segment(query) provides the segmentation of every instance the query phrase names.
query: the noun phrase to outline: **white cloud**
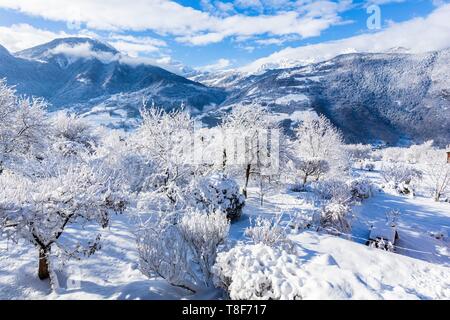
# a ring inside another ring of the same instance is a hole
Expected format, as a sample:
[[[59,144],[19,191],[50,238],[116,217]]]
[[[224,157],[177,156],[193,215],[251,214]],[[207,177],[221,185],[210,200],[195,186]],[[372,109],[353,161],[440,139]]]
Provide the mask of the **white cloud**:
[[[70,59],[85,59],[94,58],[99,60],[105,63],[109,63],[113,61],[119,61],[122,55],[118,54],[114,54],[110,52],[96,51],[92,50],[92,45],[87,42],[75,45],[62,44],[49,51],[47,54],[52,55],[62,54],[66,56]]]
[[[0,26],[0,44],[6,47],[10,52],[14,52],[29,48],[52,40],[59,37],[67,37],[68,35],[63,32],[53,32],[46,30],[35,28],[27,24],[15,24],[9,27],[4,27]]]
[[[370,0],[366,1],[366,3],[367,6],[372,5],[383,5],[393,3],[401,3],[406,1],[404,0]]]
[[[180,74],[185,66],[179,62],[173,60],[170,56],[148,57],[135,57],[122,53],[112,54],[114,53],[93,50],[92,45],[87,42],[85,43],[81,43],[74,45],[62,44],[51,50],[46,54],[52,55],[63,54],[72,62],[78,59],[95,59],[99,60],[103,63],[107,63],[118,62],[132,66],[143,65],[149,65],[158,66],[175,73]]]
[[[167,46],[166,42],[162,40],[149,37],[136,37],[128,35],[121,35],[111,34],[107,39],[109,43],[119,51],[127,54],[132,57],[136,57],[147,54],[152,53],[159,52],[161,48]]]
[[[198,70],[203,71],[211,72],[214,71],[222,71],[230,67],[231,65],[231,61],[227,59],[223,59],[223,58],[218,60],[213,64],[208,65],[197,68]]]
[[[80,28],[82,23],[89,29],[100,30],[123,31],[129,30],[136,31],[150,30],[163,34],[175,35],[178,40],[197,45],[218,42],[227,37],[270,34],[276,36],[292,34],[296,34],[304,38],[318,36],[324,30],[342,21],[338,13],[347,8],[352,1],[347,0],[333,1],[318,1],[305,0],[295,2],[296,7],[290,7],[272,14],[251,15],[235,14],[224,17],[214,15],[181,5],[173,1],[165,0],[135,0],[131,2],[125,2],[121,0],[76,0],[0,0],[0,7],[16,10],[23,13],[55,21],[62,21]],[[263,2],[278,5],[287,1],[281,0],[267,0]],[[210,2],[204,1],[205,6]]]
[[[293,48],[288,47],[269,56],[258,60],[240,69],[245,72],[255,72],[265,66],[276,66],[280,64],[286,66],[301,63],[309,63],[323,61],[334,57],[340,54],[356,52],[382,52],[397,47],[402,47],[407,48],[413,53],[419,53],[443,49],[450,47],[450,3],[437,8],[428,16],[424,18],[417,18],[401,23],[392,23],[384,30],[374,33],[368,33],[340,40]]]

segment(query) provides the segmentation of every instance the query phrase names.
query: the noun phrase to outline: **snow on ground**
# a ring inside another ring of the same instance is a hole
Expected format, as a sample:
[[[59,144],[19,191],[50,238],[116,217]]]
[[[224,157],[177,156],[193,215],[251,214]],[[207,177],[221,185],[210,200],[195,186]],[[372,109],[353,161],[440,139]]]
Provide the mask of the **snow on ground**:
[[[275,100],[275,103],[281,105],[287,105],[293,102],[302,102],[309,101],[309,99],[306,95],[302,94],[289,94]]]
[[[354,241],[312,231],[291,234],[291,239],[298,245],[298,256],[302,262],[301,279],[303,297],[307,299],[450,299],[450,275],[449,240],[437,240],[429,235],[430,230],[448,229],[450,225],[449,203],[437,203],[425,198],[410,198],[377,192],[374,197],[355,208],[356,217],[353,228]],[[114,216],[110,227],[104,233],[103,248],[94,255],[82,261],[69,261],[63,272],[57,271],[60,287],[56,292],[51,292],[48,283],[37,280],[37,253],[35,249],[23,243],[17,246],[0,240],[0,299],[217,299],[220,293],[216,290],[191,296],[184,290],[172,287],[161,279],[148,279],[138,271],[138,258],[131,226],[127,216]],[[230,238],[233,242],[246,240],[243,232],[251,223],[251,219],[259,215],[270,217],[283,212],[287,218],[298,210],[314,210],[314,200],[311,194],[278,192],[265,196],[262,208],[256,189],[250,189],[250,196],[241,219],[232,225]],[[403,211],[399,221],[400,247],[427,253],[398,249],[396,254],[367,247],[363,243],[368,236],[371,223],[383,219],[387,208],[397,208]],[[89,230],[73,229],[73,234],[80,237]],[[67,285],[63,274],[71,275]]]

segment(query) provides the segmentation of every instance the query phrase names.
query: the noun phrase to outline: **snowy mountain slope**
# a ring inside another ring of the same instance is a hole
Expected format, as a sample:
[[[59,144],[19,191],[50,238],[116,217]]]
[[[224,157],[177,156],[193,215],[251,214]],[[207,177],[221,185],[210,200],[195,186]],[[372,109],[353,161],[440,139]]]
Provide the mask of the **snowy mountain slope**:
[[[257,102],[268,106],[273,112],[286,114],[285,125],[289,127],[293,121],[288,117],[295,112],[312,110],[327,115],[343,132],[349,142],[372,142],[379,139],[393,144],[411,140],[416,141],[434,139],[443,144],[450,142],[450,82],[446,76],[450,73],[450,49],[441,51],[417,55],[400,53],[360,54],[352,54],[342,55],[325,62],[287,69],[270,70],[260,75],[252,75],[239,80],[222,106],[225,110],[235,104]],[[207,116],[211,118],[218,117],[214,112]]]
[[[178,108],[183,104],[195,110],[200,111],[206,106],[220,104],[225,98],[224,92],[218,89],[210,88],[169,72],[156,66],[135,63],[108,45],[98,41],[86,38],[68,38],[55,40],[49,43],[19,52],[14,56],[3,51],[0,61],[0,78],[7,78],[9,85],[15,85],[19,93],[44,97],[52,106],[52,110],[57,110],[63,108],[70,108],[78,112],[85,112],[100,104],[106,104],[111,108],[131,109],[130,114],[131,120],[135,120],[143,99],[154,102],[167,109]],[[135,96],[139,91],[140,95],[140,104],[135,104],[135,99],[128,99],[129,95]]]

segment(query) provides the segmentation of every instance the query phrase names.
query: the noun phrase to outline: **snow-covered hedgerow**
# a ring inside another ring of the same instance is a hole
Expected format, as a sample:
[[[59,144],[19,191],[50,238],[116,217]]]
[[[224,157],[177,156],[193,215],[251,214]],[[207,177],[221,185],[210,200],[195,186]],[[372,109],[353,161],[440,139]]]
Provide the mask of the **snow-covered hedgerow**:
[[[226,252],[219,253],[216,260],[216,264],[213,266],[214,282],[216,286],[224,289],[232,300],[288,300],[301,299],[300,289],[302,284],[300,279],[301,265],[297,257],[288,253],[283,250],[278,250],[263,244],[256,244],[252,245],[239,245]]]
[[[188,191],[192,204],[200,210],[213,211],[218,211],[224,213],[228,219],[233,220],[239,219],[242,213],[242,210],[245,204],[245,196],[240,193],[239,186],[236,181],[221,174],[215,174],[210,176],[202,177],[192,183]]]

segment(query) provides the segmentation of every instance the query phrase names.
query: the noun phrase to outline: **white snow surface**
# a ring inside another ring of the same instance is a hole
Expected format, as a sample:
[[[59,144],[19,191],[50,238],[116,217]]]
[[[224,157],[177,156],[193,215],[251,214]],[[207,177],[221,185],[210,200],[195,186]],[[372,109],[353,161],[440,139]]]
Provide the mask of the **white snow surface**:
[[[290,238],[296,245],[299,270],[284,270],[282,264],[277,264],[278,275],[296,273],[295,286],[302,299],[450,299],[450,254],[448,238],[438,240],[430,235],[430,231],[444,230],[448,234],[450,230],[450,203],[436,203],[427,198],[410,198],[378,192],[373,197],[354,209],[356,217],[351,237],[338,237],[313,231],[292,232]],[[103,247],[94,255],[81,261],[71,261],[60,271],[56,271],[60,284],[59,289],[51,291],[48,281],[41,282],[37,277],[37,250],[25,243],[15,244],[0,240],[0,299],[216,299],[221,297],[221,291],[213,289],[193,295],[182,289],[172,287],[161,279],[148,279],[139,271],[137,254],[132,225],[126,215],[113,216],[111,226],[103,232]],[[250,196],[241,219],[231,226],[230,237],[231,245],[250,241],[244,237],[244,231],[256,216],[272,217],[282,212],[287,216],[300,210],[314,210],[314,205],[308,193],[292,193],[281,190],[275,190],[265,198],[264,207],[260,206],[257,189],[249,189]],[[386,208],[402,210],[402,214],[398,219],[399,248],[393,253],[367,247],[364,243],[370,232],[369,225],[385,219]],[[81,237],[93,227],[83,229],[71,228],[72,236]]]

